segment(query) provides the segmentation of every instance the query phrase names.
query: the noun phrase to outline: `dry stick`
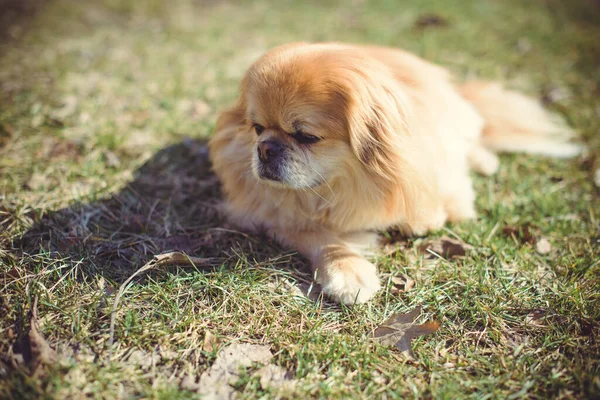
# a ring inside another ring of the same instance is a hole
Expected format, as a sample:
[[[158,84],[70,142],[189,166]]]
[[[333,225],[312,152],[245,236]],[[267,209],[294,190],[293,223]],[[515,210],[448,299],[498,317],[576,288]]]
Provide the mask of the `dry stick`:
[[[116,312],[120,299],[129,283],[138,275],[153,268],[165,265],[174,265],[189,264],[194,266],[207,264],[214,260],[213,258],[204,258],[192,257],[180,252],[170,252],[157,255],[154,256],[153,259],[140,268],[135,272],[124,282],[120,286],[115,298],[111,312],[110,329],[108,344],[109,348],[109,358],[111,358],[114,339],[114,332],[116,316]]]

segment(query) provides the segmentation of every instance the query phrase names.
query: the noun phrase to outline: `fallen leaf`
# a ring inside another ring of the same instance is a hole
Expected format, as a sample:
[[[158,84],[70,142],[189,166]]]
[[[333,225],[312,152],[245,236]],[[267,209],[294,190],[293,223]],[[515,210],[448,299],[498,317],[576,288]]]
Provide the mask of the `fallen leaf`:
[[[36,297],[32,306],[30,320],[30,328],[28,336],[31,356],[30,363],[30,369],[33,374],[37,374],[41,366],[48,365],[53,365],[57,359],[57,355],[54,349],[53,350],[39,330],[38,326],[37,309],[38,298]]]
[[[395,244],[406,245],[410,237],[407,233],[400,229],[396,228],[391,228],[384,232],[380,238],[381,245],[384,246]]]
[[[541,238],[543,239],[538,240],[536,244],[536,251],[540,254],[544,255],[549,253],[552,249],[552,247],[550,243],[546,238]]]
[[[13,137],[15,136],[15,131],[13,127],[11,125],[7,124],[3,124],[1,125],[0,126],[0,147],[1,147],[6,143]]]
[[[448,26],[448,21],[443,17],[439,15],[431,13],[427,13],[429,14],[424,14],[420,16],[415,23],[415,28],[419,29],[423,29],[435,27],[444,27]]]
[[[207,330],[206,329],[205,333],[202,350],[206,351],[207,352],[213,352],[215,348],[218,343],[218,339],[211,331]]]
[[[48,156],[52,158],[63,158],[76,159],[80,156],[79,145],[73,141],[65,140],[55,140],[49,147],[48,152]]]
[[[406,292],[413,288],[416,282],[404,274],[400,276],[395,276],[390,279],[393,285],[391,292],[393,294],[397,294],[401,292]]]
[[[600,168],[599,168],[595,170],[594,177],[594,183],[596,186],[596,187],[600,188]]]
[[[288,281],[284,281],[285,289],[291,294],[295,296],[301,297],[305,297],[313,301],[317,301],[321,296],[322,290],[320,285],[316,283],[305,283],[305,282],[294,284]]]
[[[421,312],[420,306],[405,314],[394,314],[374,331],[374,336],[375,340],[382,344],[396,347],[403,352],[407,352],[409,356],[414,358],[411,345],[411,340],[417,337],[438,331],[439,325],[437,322],[429,322],[415,326],[414,322]]]
[[[540,322],[545,320],[549,313],[547,309],[535,309],[525,316],[525,323],[527,326],[540,327],[545,327],[548,325],[545,323]]]
[[[223,349],[218,353],[217,358],[212,366],[205,372],[201,376],[197,386],[197,391],[201,394],[203,399],[230,399],[236,390],[232,386],[239,378],[239,371],[241,367],[248,367],[255,363],[265,363],[271,359],[273,355],[267,346],[262,345],[244,344],[232,344]]]
[[[424,254],[427,254],[429,258],[435,258],[440,256],[446,259],[450,259],[462,257],[466,255],[466,252],[473,247],[459,240],[444,236],[438,239],[428,240],[419,247],[419,251]]]
[[[536,240],[532,232],[533,227],[529,222],[521,226],[514,226],[510,225],[506,226],[501,230],[505,236],[513,237],[516,241],[517,240],[521,243],[525,243],[534,244]]]

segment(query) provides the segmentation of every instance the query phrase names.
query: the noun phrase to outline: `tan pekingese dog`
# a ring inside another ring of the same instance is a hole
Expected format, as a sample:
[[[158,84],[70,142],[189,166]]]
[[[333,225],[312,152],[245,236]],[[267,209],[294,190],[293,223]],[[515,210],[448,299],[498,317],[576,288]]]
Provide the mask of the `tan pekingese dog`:
[[[462,221],[476,216],[470,168],[485,175],[496,173],[499,161],[493,151],[525,151],[565,157],[578,154],[579,146],[565,142],[571,131],[531,99],[491,83],[475,82],[459,85],[454,83],[446,70],[401,50],[330,43],[320,44],[295,43],[272,49],[252,65],[243,79],[238,104],[220,115],[210,149],[214,170],[222,182],[230,220],[245,230],[263,230],[284,245],[297,250],[311,260],[317,280],[326,294],[346,304],[361,303],[373,297],[380,287],[375,265],[363,258],[377,231],[395,226],[418,235],[442,227],[446,221]]]

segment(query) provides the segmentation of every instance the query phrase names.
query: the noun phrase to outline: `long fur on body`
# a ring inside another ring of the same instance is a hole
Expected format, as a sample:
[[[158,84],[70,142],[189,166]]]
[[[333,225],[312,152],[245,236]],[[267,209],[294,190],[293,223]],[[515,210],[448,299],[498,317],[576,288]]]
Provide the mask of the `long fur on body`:
[[[238,104],[220,115],[210,148],[214,169],[222,182],[227,201],[227,213],[232,221],[247,230],[264,229],[283,244],[299,251],[310,259],[323,290],[334,299],[348,304],[368,301],[380,287],[375,266],[362,256],[375,237],[370,231],[396,226],[417,235],[439,228],[447,221],[459,221],[475,217],[473,185],[469,173],[470,169],[489,175],[498,169],[498,159],[493,151],[525,151],[560,156],[573,156],[580,149],[566,142],[569,131],[532,100],[494,84],[478,82],[455,86],[446,70],[401,50],[330,43],[320,44],[295,43],[271,50],[251,66],[243,79]]]

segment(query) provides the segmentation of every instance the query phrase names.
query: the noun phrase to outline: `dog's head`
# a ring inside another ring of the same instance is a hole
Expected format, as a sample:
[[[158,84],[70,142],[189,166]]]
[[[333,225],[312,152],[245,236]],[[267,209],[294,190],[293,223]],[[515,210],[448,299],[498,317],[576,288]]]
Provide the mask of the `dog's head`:
[[[248,134],[253,136],[252,172],[259,179],[268,184],[295,189],[304,189],[326,184],[359,168],[371,172],[375,179],[392,179],[401,163],[397,158],[405,124],[403,103],[390,72],[383,64],[363,56],[342,45],[320,45],[294,44],[277,48],[269,52],[251,66],[243,81],[239,107],[244,112]]]

